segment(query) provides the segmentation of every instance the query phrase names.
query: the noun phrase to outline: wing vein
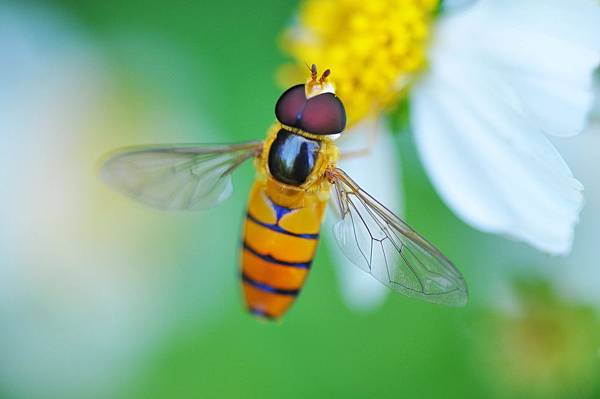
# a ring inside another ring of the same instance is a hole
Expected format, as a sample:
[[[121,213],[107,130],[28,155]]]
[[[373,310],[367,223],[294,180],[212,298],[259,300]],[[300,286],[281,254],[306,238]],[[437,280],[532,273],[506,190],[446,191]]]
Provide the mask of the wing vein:
[[[341,217],[334,227],[334,234],[339,245],[346,257],[384,284],[404,294],[437,303],[456,306],[464,306],[469,295],[464,280],[452,263],[433,246],[388,209],[364,191],[340,169],[329,169],[326,176],[333,185],[336,192],[337,207]],[[369,254],[365,253],[365,248],[369,248]]]

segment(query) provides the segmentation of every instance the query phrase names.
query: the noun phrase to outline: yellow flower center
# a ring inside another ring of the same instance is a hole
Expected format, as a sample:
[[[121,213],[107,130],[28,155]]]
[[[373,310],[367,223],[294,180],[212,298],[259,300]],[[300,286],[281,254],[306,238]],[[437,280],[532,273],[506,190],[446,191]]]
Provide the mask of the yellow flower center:
[[[433,14],[438,4],[437,0],[306,0],[301,7],[298,24],[287,31],[284,37],[284,48],[302,65],[316,63],[321,69],[330,68],[332,73],[330,78],[336,86],[336,91],[343,101],[346,108],[350,124],[356,123],[370,113],[395,104],[406,92],[406,85],[412,75],[425,66],[425,50]]]

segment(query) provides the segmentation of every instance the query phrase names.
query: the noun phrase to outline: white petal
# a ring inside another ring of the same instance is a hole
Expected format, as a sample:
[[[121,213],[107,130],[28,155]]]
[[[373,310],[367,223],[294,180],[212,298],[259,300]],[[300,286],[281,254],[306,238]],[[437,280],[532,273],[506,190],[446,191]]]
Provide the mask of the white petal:
[[[600,120],[600,74],[597,74],[594,80],[594,86],[595,100],[590,113],[590,124],[595,124],[593,123],[599,124]],[[598,130],[596,125],[594,126],[595,130]]]
[[[425,166],[440,194],[454,211],[467,222],[484,231],[502,233],[518,238],[544,251],[555,253],[567,253],[570,249],[573,231],[582,202],[581,185],[572,175],[569,169],[551,143],[531,122],[515,110],[518,103],[506,82],[496,79],[486,71],[463,62],[446,59],[443,69],[434,70],[412,91],[412,121],[417,144]]]
[[[501,80],[509,86],[520,103],[519,111],[547,133],[565,136],[581,132],[593,100],[592,85],[592,74],[600,60],[600,5],[590,0],[577,0],[571,1],[553,0],[541,2],[536,0],[512,1],[483,0],[462,12],[449,15],[439,21],[435,42],[430,55],[433,69],[443,68],[443,60],[448,58],[468,60],[493,74],[490,78]]]
[[[381,202],[396,212],[401,214],[402,200],[400,184],[400,166],[397,145],[389,132],[382,126],[378,126],[378,137],[374,148],[368,156],[340,161],[338,166],[346,171],[357,183]],[[358,310],[369,310],[381,304],[387,296],[388,289],[369,275],[350,262],[341,251],[336,242],[329,244],[340,280],[342,296],[349,307]],[[368,130],[374,128],[368,121],[342,136],[340,144],[342,151],[353,150],[365,143],[368,135]],[[335,218],[329,213],[327,229],[331,230]]]
[[[600,281],[600,268],[598,268],[598,230],[600,226],[600,181],[598,177],[598,168],[600,168],[600,158],[597,153],[600,146],[600,121],[591,124],[583,134],[574,139],[557,143],[558,147],[564,151],[566,159],[572,164],[574,170],[581,178],[586,187],[586,206],[582,213],[582,221],[577,230],[577,235],[572,254],[562,263],[550,271],[550,277],[554,279],[556,285],[567,295],[575,300],[593,303],[600,308],[600,291],[597,286]]]
[[[454,13],[440,19],[430,53],[430,70],[412,90],[412,121],[418,146],[425,165],[439,193],[456,213],[469,223],[482,230],[510,235],[547,252],[563,254],[570,250],[574,226],[582,203],[581,184],[576,180],[544,132],[563,136],[581,132],[593,100],[592,83],[593,71],[600,59],[600,6],[588,0],[560,1],[515,1],[482,0],[460,13]]]

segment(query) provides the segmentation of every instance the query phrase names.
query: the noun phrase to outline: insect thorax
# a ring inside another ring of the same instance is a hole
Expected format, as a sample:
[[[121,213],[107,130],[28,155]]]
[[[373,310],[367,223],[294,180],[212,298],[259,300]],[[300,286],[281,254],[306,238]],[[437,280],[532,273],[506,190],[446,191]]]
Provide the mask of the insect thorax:
[[[314,169],[317,160],[319,156],[320,146],[320,142],[316,140],[310,139],[294,133],[282,127],[277,133],[276,139],[272,142],[268,156],[268,164],[271,175],[277,180],[282,183],[297,186],[304,184]]]
[[[258,158],[256,164],[259,181],[264,181],[267,187],[267,194],[279,204],[291,207],[301,206],[306,195],[315,195],[324,200],[328,198],[330,185],[325,176],[325,171],[330,167],[335,167],[338,157],[338,150],[333,140],[329,138],[308,135],[304,132],[276,123],[271,128],[264,143],[262,155]]]

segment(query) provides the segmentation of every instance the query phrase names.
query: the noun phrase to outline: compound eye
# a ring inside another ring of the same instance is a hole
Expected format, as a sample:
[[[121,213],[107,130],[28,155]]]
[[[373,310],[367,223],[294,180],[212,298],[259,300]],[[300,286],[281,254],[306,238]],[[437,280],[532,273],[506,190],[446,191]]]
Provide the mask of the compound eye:
[[[297,127],[298,120],[302,117],[302,112],[306,103],[305,84],[300,84],[290,88],[283,93],[278,100],[275,107],[275,111],[276,117],[282,124],[290,126]]]
[[[324,93],[310,98],[307,102],[302,113],[302,117],[297,127],[307,132],[319,135],[327,135],[340,133],[344,130],[346,123],[346,118],[345,109],[339,98],[332,93]]]

